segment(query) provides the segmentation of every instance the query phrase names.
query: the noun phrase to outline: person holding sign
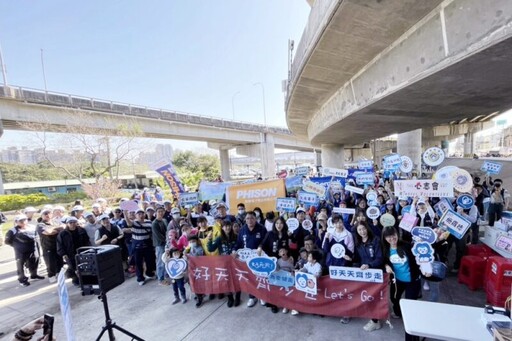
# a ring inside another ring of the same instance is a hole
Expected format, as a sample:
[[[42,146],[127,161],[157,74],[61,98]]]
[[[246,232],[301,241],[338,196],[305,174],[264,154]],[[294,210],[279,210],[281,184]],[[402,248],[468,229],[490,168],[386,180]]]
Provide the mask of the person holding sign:
[[[379,238],[375,236],[366,224],[361,223],[356,226],[355,243],[356,247],[354,257],[354,266],[358,266],[362,270],[366,270],[370,268],[375,269],[383,269],[383,257],[381,244]],[[380,329],[382,326],[378,319],[372,319],[362,328],[366,331],[369,332]]]
[[[304,221],[306,216],[306,212],[304,208],[300,207],[296,209],[296,217],[299,222],[299,227],[292,232],[289,232],[291,244],[290,245],[291,254],[294,259],[298,259],[298,252],[304,245],[304,240],[305,236],[309,235],[311,233],[305,229],[302,225]]]
[[[278,257],[279,251],[282,247],[283,248],[289,249],[289,242],[290,238],[288,234],[288,227],[283,217],[278,217],[274,222],[272,231],[267,233],[263,241],[261,246],[257,248],[259,255],[263,251],[270,257]]]
[[[326,257],[326,267],[333,266],[350,266],[354,255],[354,242],[352,234],[344,228],[344,225],[340,215],[334,214],[332,218],[332,221],[335,228],[334,231],[326,233],[322,244],[322,248]]]
[[[265,227],[261,225],[256,223],[256,217],[254,211],[247,211],[245,218],[245,225],[241,229],[238,235],[237,242],[235,247],[235,251],[242,248],[247,248],[255,250],[262,246],[263,241],[267,233]],[[253,295],[249,295],[249,299],[247,305],[248,307],[252,307],[256,304],[256,300]],[[234,256],[237,254],[233,252]]]
[[[401,318],[402,315],[399,302],[405,291],[405,298],[414,300],[418,299],[421,290],[420,271],[419,267],[416,262],[412,250],[411,245],[399,239],[397,230],[393,227],[389,226],[384,228],[382,233],[383,253],[386,272],[392,276],[392,281],[390,291],[390,296],[393,310],[391,316],[394,318]],[[419,338],[406,334],[405,340],[419,340]]]
[[[510,195],[507,190],[502,187],[503,183],[501,179],[495,179],[493,183],[493,188],[490,194],[490,204],[488,209],[489,221],[489,226],[494,226],[494,222],[497,220],[500,220],[504,209],[506,209],[508,206],[510,198]]]
[[[237,240],[236,236],[232,228],[232,223],[227,219],[222,221],[221,226],[221,230],[220,235],[213,239],[213,233],[211,230],[208,234],[207,239],[207,249],[210,254],[217,252],[221,255],[231,255],[235,248]],[[228,302],[227,303],[227,307],[230,308],[234,306],[237,307],[240,303],[240,292],[235,292],[236,300],[235,299],[233,293],[227,293]]]

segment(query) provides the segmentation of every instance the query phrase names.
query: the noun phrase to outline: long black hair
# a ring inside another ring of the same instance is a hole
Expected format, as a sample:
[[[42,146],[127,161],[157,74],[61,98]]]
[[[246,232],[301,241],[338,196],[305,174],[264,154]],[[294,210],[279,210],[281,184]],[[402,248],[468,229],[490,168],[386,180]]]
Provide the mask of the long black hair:
[[[394,226],[387,226],[383,228],[382,233],[382,238],[383,254],[385,258],[389,258],[390,252],[390,245],[386,240],[385,238],[389,236],[396,235],[397,237],[397,252],[400,257],[400,258],[404,258],[406,255],[405,256],[405,251],[402,246],[404,242],[400,239],[398,232]]]
[[[363,242],[362,238],[357,231],[357,228],[359,225],[364,226],[367,231],[368,240],[369,242],[373,241],[374,237],[374,235],[372,231],[367,223],[368,222],[359,222],[355,227],[355,242],[356,246],[363,244]]]

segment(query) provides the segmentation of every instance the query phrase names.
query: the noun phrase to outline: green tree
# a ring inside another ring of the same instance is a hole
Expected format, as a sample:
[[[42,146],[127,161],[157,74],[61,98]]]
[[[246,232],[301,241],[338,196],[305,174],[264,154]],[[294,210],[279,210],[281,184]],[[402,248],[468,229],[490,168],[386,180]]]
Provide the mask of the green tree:
[[[175,167],[179,177],[184,184],[193,189],[197,188],[201,180],[206,180],[210,181],[215,179],[220,173],[220,162],[217,156],[204,154],[197,154],[191,151],[178,151],[173,158],[173,164]]]

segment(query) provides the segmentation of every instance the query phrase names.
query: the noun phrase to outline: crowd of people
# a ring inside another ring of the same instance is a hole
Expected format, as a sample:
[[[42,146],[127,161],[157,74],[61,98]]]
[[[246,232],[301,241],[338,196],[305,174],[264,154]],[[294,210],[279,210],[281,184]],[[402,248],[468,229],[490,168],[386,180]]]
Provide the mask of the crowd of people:
[[[287,271],[305,271],[317,276],[328,275],[329,266],[350,266],[362,269],[381,269],[391,276],[390,296],[393,318],[401,318],[400,298],[417,299],[430,290],[429,300],[436,302],[439,298],[440,283],[429,280],[430,273],[421,272],[412,251],[415,240],[410,233],[399,227],[404,208],[417,217],[417,226],[430,227],[436,232],[437,239],[433,246],[436,259],[448,265],[452,272],[457,272],[467,243],[478,243],[478,219],[485,217],[484,198],[489,196],[488,220],[491,225],[500,218],[504,208],[508,206],[509,196],[500,179],[486,179],[483,183],[475,176],[473,189],[474,205],[469,208],[457,207],[457,193],[450,200],[455,210],[472,222],[472,226],[462,239],[455,238],[437,225],[439,217],[433,208],[440,198],[394,197],[393,181],[381,180],[360,194],[343,190],[329,192],[328,198],[313,206],[300,205],[292,212],[263,212],[258,207],[247,211],[244,203],[238,203],[235,214],[229,214],[225,202],[200,202],[193,206],[180,206],[178,202],[150,195],[134,196],[138,203],[138,209],[122,210],[124,198],[114,207],[110,207],[105,199],[98,199],[87,212],[79,201],[67,212],[63,206],[45,206],[40,211],[30,206],[14,218],[14,226],[6,233],[5,242],[14,248],[17,265],[18,280],[21,286],[30,286],[30,280],[44,279],[37,272],[40,255],[45,261],[49,281],[53,283],[62,267],[67,263],[67,275],[75,286],[79,286],[75,258],[78,248],[86,246],[117,245],[121,248],[124,269],[128,276],[135,276],[138,284],[142,286],[150,279],[156,279],[162,287],[172,284],[174,299],[172,303],[187,303],[185,288],[186,272],[170,279],[165,264],[171,259],[220,255],[236,255],[237,249],[248,248],[277,259],[278,268]],[[367,217],[368,203],[366,197],[367,191],[377,191],[377,199],[370,204],[378,206],[382,214],[387,213],[395,218],[392,224]],[[219,299],[227,298],[227,308],[241,305],[241,292],[218,294]],[[363,328],[369,332],[382,328],[381,320],[372,319]],[[296,218],[300,225],[292,231],[288,229],[288,218]],[[454,245],[456,250],[455,262],[448,264],[448,253]],[[194,303],[199,309],[203,304],[205,295],[197,294]],[[331,250],[340,245],[345,249],[342,257],[337,257]],[[354,209],[354,214],[336,213],[335,207]],[[275,313],[289,311],[261,301]],[[250,295],[246,305],[251,308],[257,304],[257,297]],[[350,318],[342,317],[341,323],[349,323]],[[292,310],[291,315],[299,315],[298,311]],[[25,267],[30,271],[26,277]],[[210,300],[216,297],[208,294]],[[312,223],[304,224],[307,219]]]

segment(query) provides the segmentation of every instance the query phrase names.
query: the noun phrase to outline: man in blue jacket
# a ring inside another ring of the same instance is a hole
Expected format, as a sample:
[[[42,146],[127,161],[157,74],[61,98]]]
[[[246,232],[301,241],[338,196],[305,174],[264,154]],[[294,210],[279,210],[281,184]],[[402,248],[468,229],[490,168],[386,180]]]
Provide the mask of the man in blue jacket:
[[[247,211],[245,218],[245,224],[241,229],[238,235],[237,243],[234,250],[237,250],[243,248],[247,248],[255,250],[262,245],[262,244],[267,232],[266,228],[262,225],[256,222],[256,214],[252,211]],[[253,295],[249,295],[249,300],[247,304],[248,307],[252,307],[256,304],[256,300]],[[240,300],[239,293],[237,293],[235,298],[235,302]]]

